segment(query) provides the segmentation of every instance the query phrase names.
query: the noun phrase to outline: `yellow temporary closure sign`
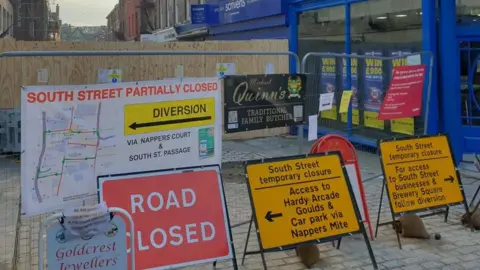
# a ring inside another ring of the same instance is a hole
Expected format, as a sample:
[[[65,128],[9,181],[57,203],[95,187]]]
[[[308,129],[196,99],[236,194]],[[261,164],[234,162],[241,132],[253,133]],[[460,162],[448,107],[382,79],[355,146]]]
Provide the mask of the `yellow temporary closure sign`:
[[[320,156],[296,157],[287,160],[275,161],[267,161],[255,164],[247,164],[246,169],[250,194],[259,232],[262,248],[266,250],[316,240],[337,236],[360,231],[358,212],[355,207],[352,192],[342,167],[339,155],[334,154]]]
[[[133,104],[125,105],[124,110],[124,129],[125,135],[134,135],[168,130],[181,129],[209,125],[213,125],[215,121],[215,98],[203,98],[201,99],[179,100],[140,104]]]
[[[397,215],[402,213],[421,210],[429,208],[461,203],[465,201],[449,145],[448,138],[443,135],[436,136],[384,141],[379,142],[381,154],[381,159],[390,202],[393,213]]]

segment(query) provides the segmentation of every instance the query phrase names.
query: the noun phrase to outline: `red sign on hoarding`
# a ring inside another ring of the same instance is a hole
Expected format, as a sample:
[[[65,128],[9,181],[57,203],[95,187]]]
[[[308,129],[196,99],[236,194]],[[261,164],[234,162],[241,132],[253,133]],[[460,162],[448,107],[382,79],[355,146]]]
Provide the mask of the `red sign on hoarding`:
[[[105,201],[108,207],[120,207],[129,212],[134,222],[135,240],[135,261],[136,269],[165,268],[185,266],[232,258],[232,247],[230,243],[229,223],[227,217],[222,185],[218,167],[206,167],[187,170],[181,170],[99,177],[100,200]]]
[[[388,89],[380,109],[378,117],[379,120],[386,120],[413,117],[421,115],[422,99],[422,95],[426,69],[426,65],[416,65],[414,66],[399,66],[394,68],[391,82]]]

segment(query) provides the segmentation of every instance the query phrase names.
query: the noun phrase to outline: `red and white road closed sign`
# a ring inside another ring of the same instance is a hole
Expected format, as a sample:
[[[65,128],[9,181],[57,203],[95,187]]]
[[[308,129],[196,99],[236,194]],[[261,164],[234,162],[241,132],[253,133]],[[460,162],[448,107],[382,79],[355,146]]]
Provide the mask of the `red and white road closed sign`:
[[[185,266],[232,258],[232,248],[230,244],[230,234],[221,180],[218,166],[191,169],[184,171],[180,170],[133,174],[118,176],[99,177],[100,200],[105,201],[108,207],[119,207],[128,211],[133,218],[134,224],[136,248],[135,253],[136,269],[162,269]]]

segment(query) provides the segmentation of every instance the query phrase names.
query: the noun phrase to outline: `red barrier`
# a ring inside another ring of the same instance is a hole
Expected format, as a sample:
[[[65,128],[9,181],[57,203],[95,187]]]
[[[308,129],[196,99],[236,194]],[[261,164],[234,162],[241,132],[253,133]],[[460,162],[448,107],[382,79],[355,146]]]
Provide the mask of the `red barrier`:
[[[360,211],[361,217],[368,225],[368,229],[372,240],[374,239],[373,231],[371,223],[362,179],[359,167],[357,154],[353,145],[345,138],[339,135],[333,134],[329,134],[318,139],[312,146],[310,150],[311,154],[317,153],[337,151],[340,152],[348,174],[351,184]]]

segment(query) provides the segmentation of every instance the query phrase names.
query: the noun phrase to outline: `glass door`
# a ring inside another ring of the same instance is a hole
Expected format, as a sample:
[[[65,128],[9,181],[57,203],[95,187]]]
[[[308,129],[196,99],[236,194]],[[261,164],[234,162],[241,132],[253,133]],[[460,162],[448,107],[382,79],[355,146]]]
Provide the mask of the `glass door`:
[[[461,106],[462,112],[461,116],[462,128],[462,132],[464,139],[464,153],[480,153],[480,36],[476,37],[471,37],[460,39],[460,80]]]

